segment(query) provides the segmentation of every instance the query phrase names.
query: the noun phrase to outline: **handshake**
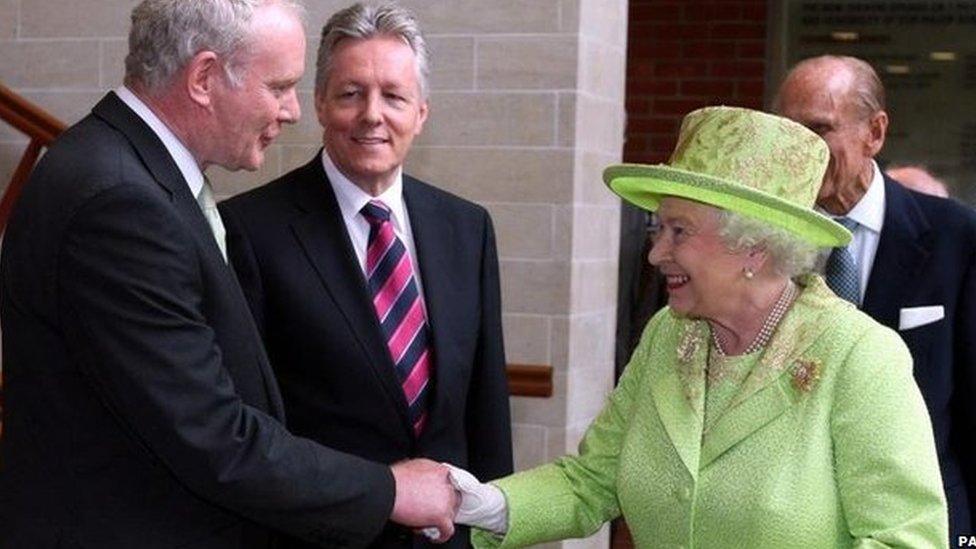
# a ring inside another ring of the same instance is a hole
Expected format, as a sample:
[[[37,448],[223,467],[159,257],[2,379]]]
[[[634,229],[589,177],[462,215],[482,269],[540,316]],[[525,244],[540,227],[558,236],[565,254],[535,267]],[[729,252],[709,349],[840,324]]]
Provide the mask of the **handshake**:
[[[417,530],[436,543],[443,543],[453,536],[455,523],[473,526],[496,533],[504,533],[507,529],[507,509],[504,496],[497,487],[481,483],[472,475],[466,471],[447,464],[441,464],[425,459],[416,459],[398,463],[390,467],[396,482],[396,495],[391,520]]]

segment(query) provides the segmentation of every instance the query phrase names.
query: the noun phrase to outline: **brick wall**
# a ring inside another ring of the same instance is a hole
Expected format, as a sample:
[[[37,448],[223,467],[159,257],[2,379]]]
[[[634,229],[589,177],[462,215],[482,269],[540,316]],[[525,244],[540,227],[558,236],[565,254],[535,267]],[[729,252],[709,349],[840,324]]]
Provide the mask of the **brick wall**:
[[[629,7],[629,28],[626,96],[627,124],[624,157],[627,162],[656,163],[666,161],[673,147],[681,119],[688,112],[702,106],[720,104],[757,108],[763,107],[766,44],[767,0],[631,0]]]

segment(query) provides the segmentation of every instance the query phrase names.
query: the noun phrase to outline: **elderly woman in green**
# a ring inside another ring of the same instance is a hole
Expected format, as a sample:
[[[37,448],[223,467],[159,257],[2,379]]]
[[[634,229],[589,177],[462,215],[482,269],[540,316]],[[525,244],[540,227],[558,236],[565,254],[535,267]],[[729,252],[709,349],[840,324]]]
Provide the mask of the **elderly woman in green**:
[[[946,547],[948,535],[946,507],[928,414],[913,379],[911,357],[899,337],[832,293],[819,276],[811,273],[819,248],[846,245],[851,235],[841,226],[811,209],[828,161],[828,147],[818,136],[790,120],[746,109],[715,107],[691,112],[684,120],[677,146],[667,166],[610,166],[603,175],[611,190],[640,207],[657,212],[659,227],[648,259],[667,277],[669,304],[648,323],[640,343],[618,385],[574,455],[484,486],[459,469],[452,474],[464,497],[458,521],[482,528],[472,536],[476,546],[518,547],[557,539],[587,536],[618,515],[625,516],[638,547],[830,548],[835,547]]]

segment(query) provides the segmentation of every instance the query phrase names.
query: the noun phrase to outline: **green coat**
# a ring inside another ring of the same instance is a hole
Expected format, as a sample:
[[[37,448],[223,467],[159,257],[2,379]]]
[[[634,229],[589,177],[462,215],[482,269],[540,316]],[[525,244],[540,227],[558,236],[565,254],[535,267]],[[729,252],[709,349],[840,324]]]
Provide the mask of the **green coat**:
[[[472,537],[477,546],[519,547],[545,541],[591,535],[605,522],[623,513],[638,547],[768,548],[891,547],[946,547],[948,538],[946,507],[928,414],[912,376],[910,355],[898,336],[832,294],[818,276],[801,278],[802,292],[725,411],[703,431],[703,407],[710,331],[704,322],[679,319],[666,308],[651,320],[616,390],[581,442],[579,454],[497,481],[509,504],[509,531],[503,541],[480,531]]]

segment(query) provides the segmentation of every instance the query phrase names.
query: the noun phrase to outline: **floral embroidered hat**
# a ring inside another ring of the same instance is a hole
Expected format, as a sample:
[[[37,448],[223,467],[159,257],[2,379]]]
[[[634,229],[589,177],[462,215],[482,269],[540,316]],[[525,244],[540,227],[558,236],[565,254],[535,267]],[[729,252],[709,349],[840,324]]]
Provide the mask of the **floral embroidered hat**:
[[[656,212],[662,197],[673,196],[693,200],[761,220],[780,227],[817,246],[826,247],[845,246],[852,236],[843,226],[812,209],[829,160],[829,148],[820,137],[803,126],[788,119],[749,109],[719,106],[703,108],[686,114],[681,127],[677,145],[668,163],[657,165],[624,164],[607,167],[602,177],[610,189],[626,200],[644,209]]]

